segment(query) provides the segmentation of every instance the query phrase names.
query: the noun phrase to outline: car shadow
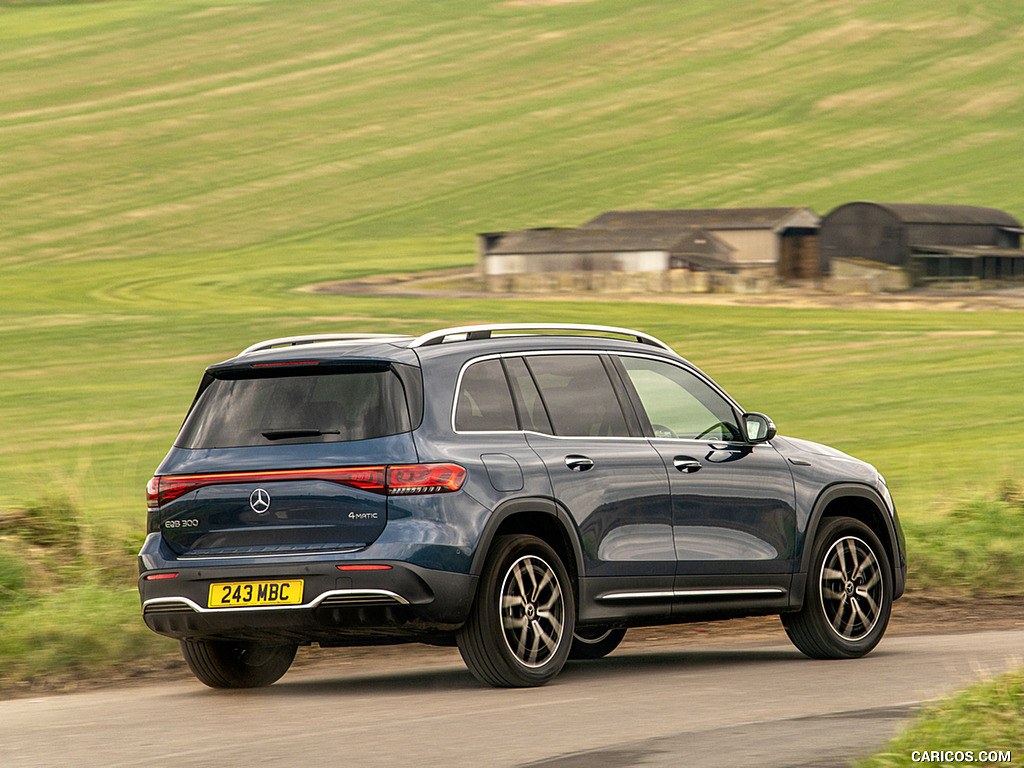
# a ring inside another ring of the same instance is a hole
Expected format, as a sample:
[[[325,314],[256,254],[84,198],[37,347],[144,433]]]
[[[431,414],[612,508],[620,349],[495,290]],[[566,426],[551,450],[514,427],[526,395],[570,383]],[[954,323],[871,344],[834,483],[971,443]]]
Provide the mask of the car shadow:
[[[209,695],[282,698],[320,696],[402,696],[419,693],[482,690],[491,690],[476,680],[460,661],[444,659],[443,664],[427,669],[423,667],[377,673],[366,673],[347,665],[343,673],[331,662],[304,666],[299,673],[288,676],[272,686],[258,689],[213,691],[205,688],[192,691],[188,695],[202,694]],[[794,663],[808,664],[844,662],[818,662],[807,659],[797,649],[774,648],[696,649],[692,648],[645,650],[639,649],[620,650],[602,659],[586,661],[570,661],[549,687],[563,683],[600,682],[627,675],[637,677],[637,685],[647,676],[682,671],[698,671],[712,667],[737,668],[767,663],[779,664]],[[877,649],[870,658],[888,654]],[[396,663],[409,666],[396,656]]]

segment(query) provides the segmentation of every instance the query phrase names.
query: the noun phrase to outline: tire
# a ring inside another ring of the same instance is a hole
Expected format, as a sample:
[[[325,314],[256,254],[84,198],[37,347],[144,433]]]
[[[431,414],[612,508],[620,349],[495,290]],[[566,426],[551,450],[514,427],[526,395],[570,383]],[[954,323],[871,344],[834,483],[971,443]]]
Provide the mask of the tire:
[[[568,658],[575,624],[575,606],[572,586],[565,566],[552,548],[537,537],[522,535],[506,535],[497,538],[485,564],[478,591],[467,622],[456,634],[457,645],[468,668],[478,680],[496,687],[532,687],[545,684],[558,674]]]
[[[884,548],[876,535],[865,524],[850,518],[827,519],[816,539],[803,606],[799,612],[782,614],[782,623],[790,639],[801,652],[814,659],[843,659],[863,657],[876,646],[885,632],[892,609],[893,581],[890,565]]]
[[[619,628],[595,627],[577,628],[574,632],[569,656],[570,660],[593,660],[605,657],[617,648],[626,634],[626,630]]]
[[[180,645],[184,658],[192,672],[201,682],[213,688],[252,688],[268,686],[282,677],[291,665],[297,650],[297,645],[268,645],[240,642],[200,641],[181,640]]]

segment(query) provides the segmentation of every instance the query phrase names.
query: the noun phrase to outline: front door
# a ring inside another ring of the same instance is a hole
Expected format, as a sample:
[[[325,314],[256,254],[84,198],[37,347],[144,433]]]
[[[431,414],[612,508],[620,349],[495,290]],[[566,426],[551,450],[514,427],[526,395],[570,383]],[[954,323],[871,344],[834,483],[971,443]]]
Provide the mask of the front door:
[[[795,558],[795,495],[792,477],[785,459],[769,444],[750,445],[741,435],[739,414],[729,401],[709,382],[684,367],[662,360],[621,354],[622,371],[635,390],[653,437],[649,440],[664,461],[671,489],[673,537],[677,561],[676,597],[689,593],[714,592],[713,588],[762,589],[764,595],[787,589]]]

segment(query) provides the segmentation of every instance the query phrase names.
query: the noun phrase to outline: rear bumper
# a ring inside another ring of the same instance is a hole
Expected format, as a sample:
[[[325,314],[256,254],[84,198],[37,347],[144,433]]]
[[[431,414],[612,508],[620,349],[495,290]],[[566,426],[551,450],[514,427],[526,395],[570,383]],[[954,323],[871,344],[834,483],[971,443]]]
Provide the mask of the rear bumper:
[[[213,558],[193,559],[160,556],[159,534],[147,539],[147,568],[141,572],[138,584],[145,623],[155,632],[179,639],[209,639],[356,645],[424,639],[453,631],[466,620],[475,594],[476,577],[426,568],[398,561],[374,560],[375,565],[390,566],[385,570],[340,571],[337,566],[363,562],[340,555],[320,554],[297,557],[238,560],[225,564]],[[302,579],[301,603],[283,606],[209,608],[210,584],[237,583]],[[146,578],[176,573],[174,578]]]

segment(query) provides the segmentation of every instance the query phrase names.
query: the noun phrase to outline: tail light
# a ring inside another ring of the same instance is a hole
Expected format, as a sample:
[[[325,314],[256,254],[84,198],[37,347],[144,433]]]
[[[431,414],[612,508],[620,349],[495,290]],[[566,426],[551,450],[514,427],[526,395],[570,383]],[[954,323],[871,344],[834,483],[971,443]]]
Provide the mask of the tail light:
[[[459,490],[464,482],[467,474],[463,467],[453,464],[419,464],[390,466],[387,469],[387,495],[400,495],[423,494],[450,492]]]
[[[274,482],[296,480],[321,480],[383,495],[408,495],[441,493],[459,491],[468,473],[463,467],[455,464],[415,464],[404,465],[246,472],[168,476],[153,477],[147,485],[147,507],[153,510],[190,492],[209,485]]]

